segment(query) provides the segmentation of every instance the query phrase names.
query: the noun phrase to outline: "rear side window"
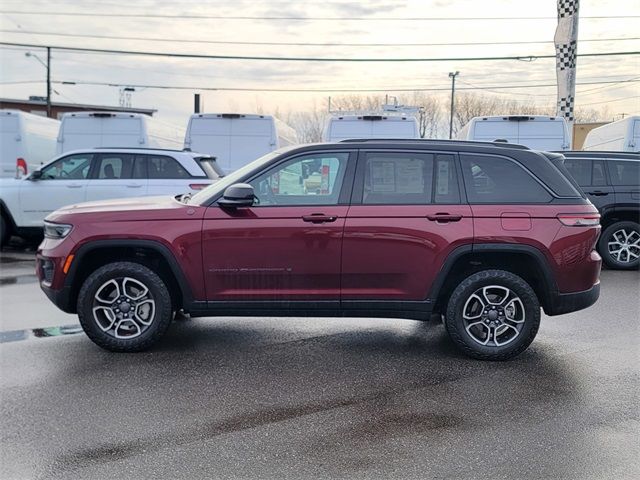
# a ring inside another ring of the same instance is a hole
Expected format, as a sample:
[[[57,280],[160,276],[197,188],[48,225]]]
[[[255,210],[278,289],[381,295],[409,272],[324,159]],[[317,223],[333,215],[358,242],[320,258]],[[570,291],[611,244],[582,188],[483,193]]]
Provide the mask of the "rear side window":
[[[470,203],[500,204],[539,203],[549,203],[553,197],[523,168],[518,164],[506,158],[488,155],[475,155],[461,154],[461,161],[466,192]]]
[[[590,160],[580,159],[565,159],[564,164],[567,169],[576,181],[579,186],[588,186],[592,185],[592,163]]]
[[[424,204],[431,203],[432,193],[432,183],[434,163],[434,155],[418,153],[367,153],[365,158],[364,171],[364,181],[363,204]]]
[[[99,156],[96,167],[97,171],[96,178],[109,180],[126,179],[131,178],[133,163],[133,156],[128,154],[108,154]]]
[[[605,172],[604,161],[600,160],[593,161],[592,176],[592,185],[597,186],[602,186],[607,184]]]
[[[636,161],[614,160],[610,160],[608,163],[609,172],[612,184],[617,186],[640,185],[640,162]]]
[[[149,155],[147,158],[147,166],[149,179],[188,179],[192,177],[175,159],[165,156],[153,156]]]

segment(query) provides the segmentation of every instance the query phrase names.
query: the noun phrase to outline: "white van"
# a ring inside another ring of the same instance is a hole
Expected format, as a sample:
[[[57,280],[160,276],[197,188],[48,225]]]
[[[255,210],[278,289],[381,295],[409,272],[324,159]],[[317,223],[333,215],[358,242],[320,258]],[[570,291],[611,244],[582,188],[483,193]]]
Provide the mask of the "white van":
[[[182,140],[184,136],[184,129],[179,127],[167,124],[144,114],[117,112],[75,112],[64,114],[61,119],[57,148],[58,154],[73,150],[100,147],[128,147],[173,149],[182,150]]]
[[[16,110],[0,110],[0,177],[14,177],[18,174],[25,175],[34,170],[54,157],[56,153],[56,141],[60,124],[57,120]]]
[[[566,122],[562,117],[554,116],[530,116],[512,115],[506,116],[473,117],[457,134],[457,138],[461,140],[484,141],[492,142],[498,140],[524,145],[537,150],[554,151],[571,150],[571,137]]]
[[[583,150],[604,151],[640,152],[640,116],[636,115],[627,117],[621,120],[598,127],[590,131],[586,137],[583,146]]]
[[[381,115],[333,115],[327,121],[323,136],[324,141],[330,142],[334,142],[352,138],[364,138],[362,139],[374,138],[405,139],[420,138],[419,129],[417,120],[414,116],[404,115]]]
[[[227,174],[274,150],[297,143],[297,136],[295,130],[281,121],[269,115],[225,113],[208,113],[206,114],[195,114],[190,117],[184,141],[184,148],[193,151],[214,156],[218,164]]]

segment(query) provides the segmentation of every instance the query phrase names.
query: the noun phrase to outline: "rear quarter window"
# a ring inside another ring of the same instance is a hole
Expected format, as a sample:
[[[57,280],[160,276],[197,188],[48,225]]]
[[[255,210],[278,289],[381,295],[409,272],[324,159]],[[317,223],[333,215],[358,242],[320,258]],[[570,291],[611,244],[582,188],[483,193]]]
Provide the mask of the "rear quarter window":
[[[149,155],[147,158],[148,179],[188,179],[193,177],[174,159],[167,156],[156,156]]]
[[[607,162],[612,185],[620,186],[629,186],[640,185],[640,161],[626,160],[611,160]]]
[[[552,199],[551,194],[528,172],[516,162],[503,157],[488,155],[461,154],[461,162],[466,191],[469,203],[502,204],[549,203]]]

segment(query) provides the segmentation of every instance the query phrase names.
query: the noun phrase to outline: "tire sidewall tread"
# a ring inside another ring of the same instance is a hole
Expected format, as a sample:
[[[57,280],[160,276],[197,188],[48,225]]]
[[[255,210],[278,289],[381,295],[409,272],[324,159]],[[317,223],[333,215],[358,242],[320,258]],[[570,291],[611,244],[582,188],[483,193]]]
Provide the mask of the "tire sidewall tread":
[[[539,328],[541,316],[540,306],[537,296],[529,284],[520,277],[510,272],[502,270],[484,270],[471,275],[458,285],[454,290],[448,301],[445,319],[445,327],[448,334],[457,347],[465,354],[475,359],[501,361],[512,359],[527,349],[537,334]],[[469,296],[476,290],[487,285],[499,285],[507,287],[516,293],[522,301],[525,309],[525,323],[522,331],[514,341],[502,347],[485,347],[471,339],[465,329],[462,317],[462,309]]]
[[[169,292],[164,282],[153,270],[139,263],[122,261],[111,263],[103,266],[94,271],[84,282],[78,295],[77,310],[80,323],[84,331],[91,340],[99,346],[107,350],[117,352],[137,352],[146,350],[158,341],[166,332],[171,322],[172,310]],[[119,276],[128,276],[143,282],[153,295],[156,306],[155,316],[150,326],[139,336],[134,339],[128,340],[115,338],[101,331],[93,319],[92,304],[94,295],[100,286],[110,279]]]

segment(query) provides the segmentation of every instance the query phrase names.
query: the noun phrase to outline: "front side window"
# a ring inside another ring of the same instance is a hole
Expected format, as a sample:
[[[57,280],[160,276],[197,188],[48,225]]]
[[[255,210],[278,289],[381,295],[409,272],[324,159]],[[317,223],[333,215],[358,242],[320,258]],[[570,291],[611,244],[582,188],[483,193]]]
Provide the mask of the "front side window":
[[[125,154],[114,153],[114,154],[101,155],[97,162],[97,171],[96,178],[109,180],[128,179],[132,177],[133,159],[133,155]]]
[[[461,161],[467,197],[470,203],[498,204],[549,203],[553,197],[520,165],[506,158],[488,155],[481,155],[461,154]]]
[[[43,168],[41,179],[46,180],[73,180],[86,179],[88,175],[93,155],[91,154],[77,154],[62,158]]]
[[[345,151],[340,153],[323,153],[294,158],[279,165],[249,182],[253,186],[256,197],[255,206],[296,205],[337,205],[349,156]]]
[[[612,160],[608,162],[609,172],[612,184],[618,186],[625,186],[640,185],[640,161],[624,160]]]
[[[147,158],[147,164],[149,179],[188,179],[192,177],[175,159],[165,156],[149,156]]]

